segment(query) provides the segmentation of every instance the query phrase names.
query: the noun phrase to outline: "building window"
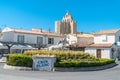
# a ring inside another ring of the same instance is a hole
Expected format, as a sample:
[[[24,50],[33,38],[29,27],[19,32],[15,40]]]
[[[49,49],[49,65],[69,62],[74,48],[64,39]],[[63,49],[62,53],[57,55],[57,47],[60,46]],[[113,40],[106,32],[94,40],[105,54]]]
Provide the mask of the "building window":
[[[18,35],[17,40],[18,43],[24,43],[24,35]]]
[[[119,43],[120,41],[120,35],[119,37]]]
[[[102,41],[105,42],[107,41],[107,35],[102,35]]]
[[[43,37],[37,37],[37,44],[43,44]]]
[[[54,38],[48,38],[48,44],[54,44]]]

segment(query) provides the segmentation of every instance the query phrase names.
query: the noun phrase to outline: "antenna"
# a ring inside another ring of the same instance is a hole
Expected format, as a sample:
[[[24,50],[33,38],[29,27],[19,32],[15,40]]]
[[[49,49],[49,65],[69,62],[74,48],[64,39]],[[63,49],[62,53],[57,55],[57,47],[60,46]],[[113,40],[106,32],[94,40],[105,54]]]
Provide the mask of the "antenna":
[[[2,30],[0,27],[0,32],[1,34]]]
[[[49,28],[49,33],[50,31],[50,26]]]
[[[40,29],[41,31],[42,33],[42,28]]]

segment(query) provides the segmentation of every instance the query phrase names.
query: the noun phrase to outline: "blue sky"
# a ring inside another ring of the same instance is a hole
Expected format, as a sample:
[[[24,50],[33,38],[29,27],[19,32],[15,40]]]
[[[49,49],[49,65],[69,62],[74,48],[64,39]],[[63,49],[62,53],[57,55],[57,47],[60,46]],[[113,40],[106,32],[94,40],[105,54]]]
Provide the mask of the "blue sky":
[[[7,25],[8,27],[15,28],[29,29],[34,28],[42,28],[48,31],[49,27],[51,31],[54,31],[54,22],[57,20],[61,20],[64,15],[65,15],[66,11],[70,11],[68,12],[72,14],[74,20],[77,21],[77,31],[80,32],[86,32],[90,33],[92,32],[96,32],[100,30],[114,29],[118,29],[120,26],[120,0],[0,0],[0,28],[2,28],[2,29]]]

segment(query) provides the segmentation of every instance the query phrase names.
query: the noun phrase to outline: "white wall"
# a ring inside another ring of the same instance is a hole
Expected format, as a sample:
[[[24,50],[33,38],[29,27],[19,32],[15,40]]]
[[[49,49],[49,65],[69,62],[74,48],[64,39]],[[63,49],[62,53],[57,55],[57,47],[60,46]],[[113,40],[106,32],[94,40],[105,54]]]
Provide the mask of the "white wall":
[[[2,34],[1,41],[11,42],[14,41],[14,33],[10,31],[11,32],[3,32]]]
[[[101,49],[101,58],[111,58],[111,51],[110,53],[111,49],[112,48],[98,48],[99,49]],[[85,52],[89,53],[90,55],[94,55],[96,58],[97,56],[97,48],[89,48],[85,48]]]
[[[110,35],[106,35],[107,39],[107,41],[103,41],[102,36],[104,35],[95,35],[94,38],[94,43],[97,44],[101,44],[110,43],[114,43],[115,41],[115,35],[112,35],[108,34]]]
[[[102,48],[101,51],[101,58],[111,58],[111,52],[110,48]]]
[[[43,36],[39,35],[28,34],[18,33],[14,33],[14,42],[17,42],[17,39],[18,35],[24,35],[24,43],[29,43],[36,44],[37,42],[37,37],[39,36],[44,37]],[[43,37],[43,44],[44,42],[45,44],[45,41]]]
[[[97,44],[108,44],[109,43],[114,44],[114,43],[119,41],[120,31],[116,32],[118,33],[112,34],[106,34],[107,40],[108,41],[103,41],[103,37],[102,36],[104,35],[95,35],[94,38],[94,43]],[[104,58],[112,58],[112,54],[111,49],[114,48],[115,50],[113,54],[114,59],[115,58],[119,55],[120,55],[120,49],[119,51],[120,47],[120,46],[116,45],[114,45],[110,48],[98,48],[101,49],[101,57]],[[85,48],[85,52],[87,52],[91,54],[94,54],[96,57],[96,52],[97,48]]]
[[[43,44],[48,44],[48,38],[54,38],[54,44],[56,44],[60,41],[64,39],[63,37],[49,36],[40,35],[26,34],[22,33],[8,32],[4,32],[3,35],[2,39],[0,40],[5,41],[17,42],[17,39],[18,35],[24,35],[24,43],[29,43],[36,44],[37,42],[37,37],[43,37]],[[51,45],[51,44],[50,43],[50,45]]]
[[[9,32],[14,30],[8,27],[5,28],[1,31],[4,32]]]
[[[43,44],[47,44],[48,46],[53,45],[53,44],[48,44],[48,38],[54,38],[54,43],[55,45],[56,44],[60,41],[64,39],[64,37],[48,36],[40,35],[29,34],[21,33],[16,33],[13,31],[6,31],[1,33],[3,34],[3,35],[0,40],[2,41],[13,42],[17,42],[17,39],[18,35],[23,35],[24,37],[24,43],[35,44],[37,44],[37,37],[43,37]]]
[[[85,52],[89,53],[91,55],[96,56],[96,49],[94,48],[85,48]]]

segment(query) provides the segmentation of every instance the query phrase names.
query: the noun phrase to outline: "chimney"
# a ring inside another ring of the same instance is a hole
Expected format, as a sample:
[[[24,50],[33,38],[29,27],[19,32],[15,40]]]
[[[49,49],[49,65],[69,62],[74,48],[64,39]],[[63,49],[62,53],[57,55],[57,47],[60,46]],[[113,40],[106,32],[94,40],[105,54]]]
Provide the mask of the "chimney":
[[[50,32],[50,27],[48,31]]]
[[[32,27],[32,31],[39,32],[39,29],[33,28]]]
[[[42,33],[42,28],[40,30]]]

